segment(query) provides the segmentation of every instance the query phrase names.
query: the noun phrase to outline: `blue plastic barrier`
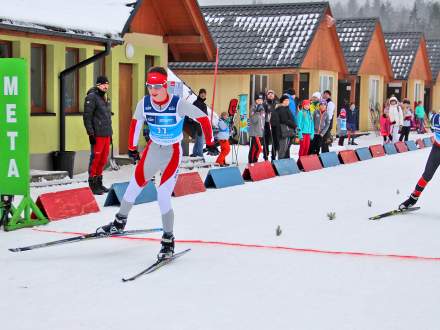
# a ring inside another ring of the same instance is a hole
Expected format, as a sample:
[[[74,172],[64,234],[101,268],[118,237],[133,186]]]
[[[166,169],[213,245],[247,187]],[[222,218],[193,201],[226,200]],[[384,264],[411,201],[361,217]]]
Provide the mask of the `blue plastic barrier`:
[[[418,150],[417,145],[416,146],[415,141],[410,140],[412,141],[407,141],[405,142],[407,146],[409,151],[413,151]]]
[[[238,185],[244,184],[244,180],[238,167],[234,166],[229,167],[225,167],[217,169],[210,169],[204,183],[206,188],[223,188]]]
[[[293,159],[281,159],[279,160],[274,160],[272,163],[275,170],[278,176],[282,176],[287,175],[296,174],[301,172],[295,160]]]
[[[432,147],[433,143],[432,145],[432,141],[431,138],[428,137],[423,139],[423,144],[424,142],[425,147]]]
[[[387,155],[390,155],[397,154],[397,151],[394,144],[392,143],[388,143],[384,145],[384,148]]]
[[[129,182],[124,182],[122,183],[114,183],[111,187],[104,204],[105,208],[107,206],[119,205],[128,186]],[[149,181],[140,194],[136,199],[134,205],[139,204],[151,202],[157,200],[157,191],[155,185],[152,181]]]
[[[319,156],[323,165],[324,168],[332,167],[341,165],[340,161],[336,152],[327,152],[325,153],[321,153]]]
[[[362,147],[364,148],[359,148],[355,150],[358,157],[360,161],[364,161],[367,160],[372,159],[372,155],[369,148],[367,147]]]

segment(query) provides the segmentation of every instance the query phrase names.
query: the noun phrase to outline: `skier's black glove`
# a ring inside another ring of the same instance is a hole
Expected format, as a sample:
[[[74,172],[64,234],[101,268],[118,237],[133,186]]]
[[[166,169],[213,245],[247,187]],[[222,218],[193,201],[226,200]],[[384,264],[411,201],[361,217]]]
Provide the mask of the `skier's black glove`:
[[[206,149],[209,155],[213,155],[218,154],[218,150],[214,144],[210,145],[208,145],[207,144]]]
[[[136,164],[140,159],[140,156],[138,150],[136,149],[132,150],[128,150],[128,155],[131,160],[134,163],[132,164]]]
[[[91,145],[95,145],[96,143],[96,139],[94,135],[89,135],[89,141]]]

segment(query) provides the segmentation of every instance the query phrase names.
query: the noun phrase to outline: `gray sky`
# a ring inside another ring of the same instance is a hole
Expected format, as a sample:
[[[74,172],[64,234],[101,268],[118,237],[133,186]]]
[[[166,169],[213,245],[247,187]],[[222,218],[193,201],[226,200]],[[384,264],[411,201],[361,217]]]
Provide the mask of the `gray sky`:
[[[250,4],[254,2],[253,0],[198,0],[200,5],[205,5],[226,4],[224,5],[233,4]],[[317,1],[315,0],[257,0],[257,3],[281,3],[292,2],[290,3],[300,2]],[[390,0],[391,4],[394,6],[402,5],[403,4],[407,6],[412,6],[415,0]],[[330,3],[333,4],[337,2],[346,3],[352,0],[330,0]],[[358,0],[358,3],[363,3],[367,0]]]

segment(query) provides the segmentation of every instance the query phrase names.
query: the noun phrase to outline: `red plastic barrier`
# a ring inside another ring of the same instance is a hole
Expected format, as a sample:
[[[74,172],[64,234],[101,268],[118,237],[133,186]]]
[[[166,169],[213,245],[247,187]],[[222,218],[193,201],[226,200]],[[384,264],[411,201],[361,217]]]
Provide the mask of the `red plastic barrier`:
[[[347,164],[354,163],[359,161],[357,156],[354,150],[345,150],[339,152],[339,158],[342,164]]]
[[[310,155],[306,156],[301,156],[298,161],[298,166],[306,172],[317,170],[319,170],[323,168],[320,160],[318,156],[319,155]]]
[[[276,174],[271,163],[272,162],[266,161],[262,162],[259,162],[251,164],[248,165],[245,169],[242,175],[244,180],[254,181],[258,181],[267,179],[272,178],[276,176]]]
[[[373,158],[385,156],[385,152],[383,146],[378,144],[379,145],[373,145],[369,147]]]
[[[419,138],[419,139],[416,140],[416,143],[419,149],[425,148],[425,146],[423,140]]]
[[[173,196],[178,197],[186,195],[198,193],[206,191],[206,188],[198,172],[191,172],[189,173],[184,173],[179,175],[173,192]]]
[[[100,210],[92,193],[89,187],[81,188],[43,194],[38,197],[36,203],[37,205],[47,217],[51,221],[59,220],[92,213],[99,212]]]
[[[395,144],[396,150],[397,148],[398,153],[407,152],[408,150],[408,148],[404,141],[398,141],[400,142],[396,142]]]

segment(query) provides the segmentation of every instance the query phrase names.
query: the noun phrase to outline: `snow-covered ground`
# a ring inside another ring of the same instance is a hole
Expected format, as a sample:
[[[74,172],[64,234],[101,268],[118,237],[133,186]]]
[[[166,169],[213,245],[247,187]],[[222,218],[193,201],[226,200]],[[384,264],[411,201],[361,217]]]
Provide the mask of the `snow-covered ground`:
[[[436,204],[440,191],[437,176],[432,180],[420,200],[421,211],[378,221],[368,221],[368,217],[394,208],[410,193],[421,174],[430,149],[416,151],[318,171],[282,177],[173,199],[176,216],[175,234],[178,240],[203,240],[198,243],[177,243],[177,250],[191,248],[192,252],[156,272],[129,283],[122,283],[121,278],[135,273],[154,261],[160,243],[150,240],[104,239],[14,254],[9,252],[7,248],[64,238],[70,235],[25,229],[8,233],[0,232],[0,326],[2,330],[39,329],[107,329],[213,329],[390,330],[439,329],[440,277],[440,259],[429,260],[347,254],[329,254],[325,251],[440,257],[440,212]],[[101,213],[51,223],[39,229],[63,232],[89,232],[112,219],[117,207],[103,208],[104,196],[99,196]],[[161,226],[160,215],[156,202],[134,206],[128,224],[129,229]],[[131,169],[128,165],[119,172],[106,173],[106,183],[127,180]],[[82,184],[32,189],[34,198],[43,192],[76,187]],[[372,136],[358,139],[361,144],[375,143],[379,139]],[[209,242],[238,243],[261,246],[257,247],[231,246]],[[327,212],[336,212],[336,219],[330,222],[326,216]],[[240,159],[246,160],[246,149],[241,146]],[[278,224],[283,231],[279,237],[274,233]],[[275,246],[288,247],[293,249],[268,249]],[[140,236],[158,238],[159,234]],[[373,201],[372,207],[368,207],[367,200]]]

